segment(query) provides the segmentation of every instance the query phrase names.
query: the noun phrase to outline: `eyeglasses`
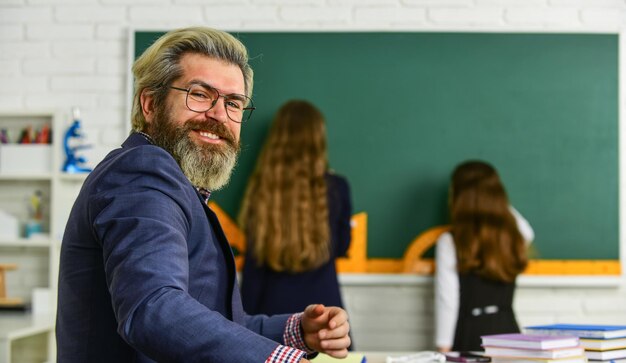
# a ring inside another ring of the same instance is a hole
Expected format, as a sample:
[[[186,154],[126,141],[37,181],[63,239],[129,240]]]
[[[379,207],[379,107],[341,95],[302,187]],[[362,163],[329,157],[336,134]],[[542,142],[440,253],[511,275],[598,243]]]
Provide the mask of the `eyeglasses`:
[[[207,112],[215,106],[220,97],[224,98],[224,104],[227,115],[231,121],[238,123],[244,122],[248,120],[255,109],[252,99],[242,94],[235,94],[223,95],[216,89],[207,85],[193,84],[188,89],[171,86],[168,87],[180,91],[186,92],[186,105],[190,111],[200,113]]]

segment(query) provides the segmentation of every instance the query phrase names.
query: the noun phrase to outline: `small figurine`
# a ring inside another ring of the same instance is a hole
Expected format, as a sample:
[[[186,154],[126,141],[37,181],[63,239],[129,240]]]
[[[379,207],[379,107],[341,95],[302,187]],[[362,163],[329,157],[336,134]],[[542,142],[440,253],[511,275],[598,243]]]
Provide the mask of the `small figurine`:
[[[43,233],[42,228],[43,217],[42,206],[43,193],[39,190],[36,190],[30,198],[29,213],[29,219],[25,225],[25,238],[32,238],[40,236]]]
[[[75,138],[80,139],[84,137],[80,129],[81,128],[80,121],[80,112],[78,108],[73,108],[73,122],[69,129],[66,132],[64,138],[64,148],[66,155],[66,160],[63,167],[63,171],[69,173],[82,173],[89,172],[93,169],[80,165],[86,163],[86,159],[81,156],[77,156],[76,153],[79,150],[90,148],[90,145],[86,145],[70,146],[70,139]]]

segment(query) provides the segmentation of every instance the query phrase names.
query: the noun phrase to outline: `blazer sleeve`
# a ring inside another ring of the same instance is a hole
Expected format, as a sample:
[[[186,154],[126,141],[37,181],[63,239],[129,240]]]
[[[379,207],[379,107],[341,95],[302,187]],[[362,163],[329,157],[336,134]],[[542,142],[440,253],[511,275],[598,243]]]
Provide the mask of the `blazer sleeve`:
[[[211,362],[216,361],[243,362],[263,362],[279,344],[259,335],[201,304],[188,293],[189,277],[188,253],[186,237],[191,224],[189,187],[178,166],[168,154],[156,147],[142,147],[142,155],[119,161],[120,165],[100,181],[101,187],[89,200],[89,215],[95,236],[102,246],[105,275],[118,325],[118,332],[126,342],[155,361]],[[258,317],[253,325],[260,332],[272,330],[274,337],[282,320]],[[118,183],[119,179],[132,182]]]

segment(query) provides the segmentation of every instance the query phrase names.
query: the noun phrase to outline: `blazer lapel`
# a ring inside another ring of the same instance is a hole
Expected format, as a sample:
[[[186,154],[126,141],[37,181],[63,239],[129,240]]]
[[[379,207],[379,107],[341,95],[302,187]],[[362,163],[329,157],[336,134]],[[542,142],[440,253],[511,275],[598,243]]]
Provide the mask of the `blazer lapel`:
[[[217,217],[214,212],[210,209],[204,201],[204,199],[198,192],[198,196],[201,200],[202,204],[212,228],[223,252],[228,270],[229,282],[231,301],[232,317],[234,322],[239,323],[243,323],[244,313],[240,300],[241,299],[239,294],[236,277],[236,267],[234,261],[234,255]]]

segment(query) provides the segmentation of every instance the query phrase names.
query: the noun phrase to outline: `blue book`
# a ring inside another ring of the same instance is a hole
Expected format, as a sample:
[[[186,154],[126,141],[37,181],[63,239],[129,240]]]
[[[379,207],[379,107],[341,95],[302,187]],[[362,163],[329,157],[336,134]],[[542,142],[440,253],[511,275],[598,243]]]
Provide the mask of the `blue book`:
[[[565,335],[576,336],[582,338],[609,339],[626,337],[626,325],[605,325],[583,324],[552,324],[546,325],[524,327],[525,333],[534,334]]]

